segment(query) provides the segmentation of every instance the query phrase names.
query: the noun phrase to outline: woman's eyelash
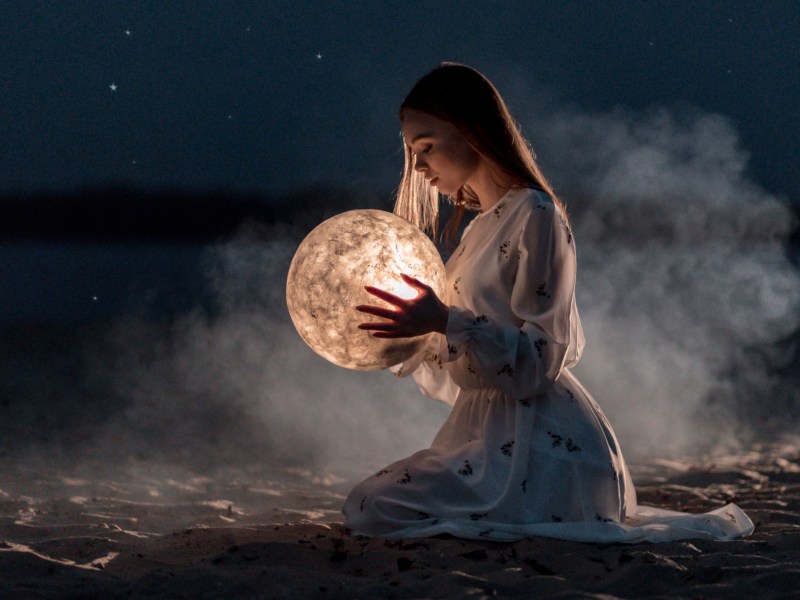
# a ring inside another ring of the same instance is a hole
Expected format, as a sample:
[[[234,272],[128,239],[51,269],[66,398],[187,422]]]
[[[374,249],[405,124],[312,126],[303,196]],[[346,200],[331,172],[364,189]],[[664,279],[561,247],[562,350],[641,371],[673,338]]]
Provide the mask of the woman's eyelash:
[[[414,151],[412,148],[411,151],[412,155],[416,156],[416,155],[429,153],[432,149],[432,145],[428,145],[418,150],[420,151]]]

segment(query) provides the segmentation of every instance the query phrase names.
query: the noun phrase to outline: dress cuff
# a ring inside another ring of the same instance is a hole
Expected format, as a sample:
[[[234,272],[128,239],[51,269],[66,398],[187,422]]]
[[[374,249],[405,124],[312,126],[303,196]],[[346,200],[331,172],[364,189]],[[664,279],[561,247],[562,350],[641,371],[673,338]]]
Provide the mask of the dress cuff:
[[[465,351],[466,345],[473,336],[473,332],[476,327],[483,323],[488,322],[487,318],[483,315],[476,317],[473,312],[452,305],[449,310],[448,320],[445,335],[447,344],[440,354],[440,359],[444,362],[448,362],[456,359]]]
[[[403,363],[390,367],[390,371],[396,376],[403,377],[410,375],[425,361],[438,364],[439,368],[442,368],[442,364],[456,360],[467,349],[467,344],[473,336],[475,328],[488,321],[485,316],[475,317],[471,311],[453,306],[449,306],[448,319],[444,336],[437,334],[433,335],[431,341],[422,349]]]
[[[441,352],[441,347],[446,346],[443,335],[438,333],[430,333],[428,341],[423,346],[420,350],[403,362],[389,367],[390,372],[397,377],[405,377],[412,374],[424,361],[438,362],[441,369],[441,362],[437,359]]]

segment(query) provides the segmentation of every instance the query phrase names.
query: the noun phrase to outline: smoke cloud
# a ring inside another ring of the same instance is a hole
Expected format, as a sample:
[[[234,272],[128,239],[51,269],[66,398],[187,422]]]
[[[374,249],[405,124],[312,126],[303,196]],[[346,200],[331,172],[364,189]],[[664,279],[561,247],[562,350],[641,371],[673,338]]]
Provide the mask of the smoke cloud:
[[[756,436],[778,432],[799,415],[775,409],[776,372],[792,357],[779,347],[800,326],[800,275],[788,259],[786,243],[796,221],[786,204],[747,178],[748,157],[731,122],[722,116],[689,110],[675,111],[662,108],[640,113],[620,109],[604,114],[587,114],[572,110],[555,111],[545,118],[529,119],[526,126],[547,154],[546,162],[572,212],[579,252],[579,303],[587,336],[587,353],[576,371],[609,414],[628,454],[635,457],[724,450],[750,443]]]
[[[788,358],[776,345],[800,327],[800,276],[786,257],[786,241],[795,223],[785,204],[747,178],[747,156],[731,123],[722,116],[660,109],[644,113],[619,110],[601,115],[568,110],[544,112],[524,124],[548,154],[542,159],[570,208],[579,248],[579,302],[588,339],[587,352],[576,372],[607,411],[628,455],[635,458],[727,450],[786,427],[787,413],[774,415],[769,403],[776,385],[775,373]],[[376,467],[427,445],[449,409],[421,398],[411,382],[396,380],[385,374],[349,372],[330,365],[307,349],[293,330],[285,308],[284,283],[288,265],[301,236],[287,228],[251,226],[232,241],[213,248],[208,255],[210,277],[218,312],[213,318],[190,315],[179,325],[133,388],[119,392],[134,399],[124,418],[154,431],[153,446],[170,435],[194,456],[213,450],[228,463],[242,460],[311,465],[341,473]],[[166,401],[176,415],[165,421]]]
[[[231,241],[209,248],[205,260],[215,307],[211,314],[198,310],[176,321],[166,329],[128,321],[119,323],[110,337],[118,341],[117,362],[104,383],[126,402],[126,409],[104,426],[100,447],[124,447],[143,463],[173,464],[207,472],[239,470],[277,475],[286,467],[308,469],[354,478],[429,443],[445,414],[444,407],[433,406],[419,397],[411,382],[401,382],[387,373],[360,373],[333,366],[309,350],[293,328],[285,306],[285,281],[289,264],[301,237],[291,228],[250,223]]]
[[[792,428],[800,415],[794,399],[775,410],[776,372],[791,358],[780,343],[800,328],[800,276],[787,257],[786,244],[795,222],[785,203],[747,178],[747,154],[726,117],[688,110],[615,111],[592,114],[542,101],[521,121],[570,212],[579,250],[578,300],[587,336],[587,352],[575,372],[607,412],[628,457],[667,456],[725,449]],[[122,465],[141,471],[164,465],[211,473],[219,470],[264,473],[289,467],[316,469],[352,480],[429,444],[450,408],[422,398],[411,380],[399,380],[386,373],[358,373],[330,365],[307,348],[292,327],[285,305],[284,286],[289,264],[304,231],[295,225],[249,223],[232,239],[209,246],[203,255],[206,295],[181,317],[164,321],[134,311],[109,323],[76,326],[76,332],[32,336],[30,330],[2,339],[3,408],[12,418],[1,424],[5,440],[27,440],[17,448],[7,441],[0,449],[5,456],[35,455],[49,462]],[[374,206],[375,197],[365,197],[365,206]]]

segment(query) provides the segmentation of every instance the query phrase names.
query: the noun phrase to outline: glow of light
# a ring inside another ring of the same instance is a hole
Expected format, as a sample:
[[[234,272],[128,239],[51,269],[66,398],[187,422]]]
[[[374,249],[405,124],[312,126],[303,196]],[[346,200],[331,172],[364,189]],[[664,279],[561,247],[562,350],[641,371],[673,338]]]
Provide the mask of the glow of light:
[[[392,280],[384,289],[395,295],[407,300],[417,297],[419,293],[418,291],[401,280]]]
[[[378,370],[401,363],[423,347],[433,334],[411,338],[395,339],[375,338],[370,332],[358,329],[360,323],[375,322],[381,319],[355,310],[357,305],[392,306],[365,291],[365,286],[377,287],[405,299],[416,298],[418,291],[404,282],[399,275],[406,274],[430,286],[439,297],[444,297],[445,277],[443,263],[435,246],[420,230],[403,219],[387,212],[375,210],[355,210],[336,215],[316,227],[301,243],[292,261],[287,279],[286,296],[289,313],[300,336],[315,352],[337,365],[358,370]]]

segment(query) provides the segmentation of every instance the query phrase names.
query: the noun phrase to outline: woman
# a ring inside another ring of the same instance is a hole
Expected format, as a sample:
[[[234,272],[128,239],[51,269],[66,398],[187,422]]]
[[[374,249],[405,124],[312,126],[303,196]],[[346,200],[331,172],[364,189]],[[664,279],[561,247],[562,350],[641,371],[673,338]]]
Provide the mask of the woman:
[[[585,342],[575,300],[576,262],[575,243],[565,210],[540,171],[529,148],[496,89],[483,75],[464,65],[445,63],[419,80],[399,109],[407,160],[394,211],[432,234],[437,230],[439,193],[449,196],[457,207],[444,232],[452,239],[466,208],[479,210],[447,262],[447,296],[442,300],[423,282],[403,276],[420,294],[409,301],[372,287],[367,291],[393,307],[360,306],[356,309],[379,319],[359,325],[379,338],[409,337],[437,331],[430,345],[394,370],[400,376],[412,374],[424,394],[455,406],[430,447],[392,464],[356,486],[344,503],[345,525],[353,534],[416,537],[447,533],[460,537],[511,540],[537,535],[585,541],[635,541],[703,537],[724,539],[750,533],[753,523],[733,504],[704,515],[690,515],[637,506],[634,488],[611,426],[596,403],[569,370],[578,362]]]

